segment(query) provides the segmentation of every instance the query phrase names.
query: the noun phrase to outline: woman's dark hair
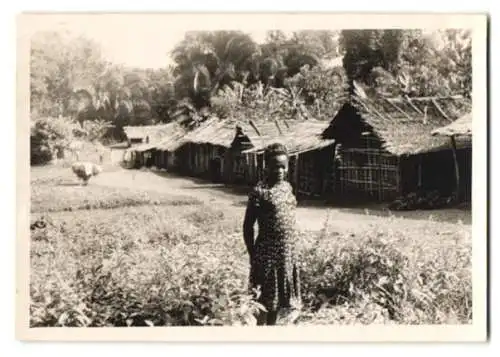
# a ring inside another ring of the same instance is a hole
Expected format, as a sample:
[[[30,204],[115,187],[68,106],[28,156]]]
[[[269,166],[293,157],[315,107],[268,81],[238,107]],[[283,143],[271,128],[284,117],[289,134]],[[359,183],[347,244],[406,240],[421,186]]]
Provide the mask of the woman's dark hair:
[[[288,158],[288,151],[285,145],[284,145],[280,143],[273,143],[266,148],[264,155],[265,161],[267,162],[274,157],[282,155],[286,155]]]

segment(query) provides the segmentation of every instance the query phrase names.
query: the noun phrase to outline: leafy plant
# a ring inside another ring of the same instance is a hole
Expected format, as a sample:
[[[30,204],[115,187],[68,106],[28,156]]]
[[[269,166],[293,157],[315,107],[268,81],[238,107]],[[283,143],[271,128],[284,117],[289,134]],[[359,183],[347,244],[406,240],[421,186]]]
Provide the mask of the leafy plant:
[[[76,195],[77,190],[69,186],[67,191],[58,186],[60,173],[44,170],[33,179],[34,203],[30,250],[31,268],[30,289],[31,303],[30,326],[188,326],[255,325],[254,315],[263,307],[254,302],[248,290],[248,259],[241,234],[241,218],[237,212],[210,207],[197,200],[180,197],[151,197],[145,191],[138,205],[130,205],[140,194],[138,190],[114,190],[109,188],[89,186],[91,193]],[[299,244],[300,268],[304,305],[296,324],[323,324],[384,323],[415,324],[470,323],[472,317],[471,250],[470,227],[450,225],[450,232],[442,235],[444,225],[426,220],[411,230],[407,225],[395,224],[394,217],[382,218],[370,229],[353,233],[345,229],[335,231],[329,221],[321,232],[301,232]],[[79,207],[78,213],[60,209],[65,207]],[[90,196],[94,203],[87,209]]]

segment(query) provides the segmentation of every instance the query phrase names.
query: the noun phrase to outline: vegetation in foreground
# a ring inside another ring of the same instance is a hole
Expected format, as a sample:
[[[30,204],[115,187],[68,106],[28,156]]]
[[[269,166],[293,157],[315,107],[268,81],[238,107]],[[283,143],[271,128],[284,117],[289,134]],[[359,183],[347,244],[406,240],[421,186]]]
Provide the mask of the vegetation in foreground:
[[[30,322],[32,327],[57,326],[253,325],[252,314],[258,307],[249,300],[247,288],[248,260],[241,235],[241,217],[235,217],[232,212],[220,210],[193,199],[181,198],[169,199],[143,192],[140,200],[137,191],[115,190],[88,185],[85,195],[78,195],[75,187],[55,188],[60,179],[53,176],[32,180],[33,194],[32,221],[45,217],[45,227],[33,229],[31,237]],[[458,225],[446,232],[435,222],[423,221],[419,229],[394,230],[393,218],[381,217],[378,225],[363,232],[337,231],[326,223],[323,232],[303,232],[301,243],[304,308],[296,324],[359,324],[382,323],[416,324],[470,323],[472,318],[471,239],[470,228]]]

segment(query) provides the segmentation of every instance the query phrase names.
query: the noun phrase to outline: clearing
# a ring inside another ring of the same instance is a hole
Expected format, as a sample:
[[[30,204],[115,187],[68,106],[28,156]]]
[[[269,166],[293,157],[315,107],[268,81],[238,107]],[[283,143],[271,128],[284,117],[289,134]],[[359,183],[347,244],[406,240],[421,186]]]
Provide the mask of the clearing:
[[[91,179],[90,185],[97,185],[109,187],[117,187],[141,189],[169,194],[195,197],[199,200],[225,208],[229,211],[243,217],[246,201],[246,189],[228,187],[221,184],[216,184],[194,178],[188,178],[166,173],[146,170],[120,170],[106,172],[99,176]],[[345,208],[327,207],[312,203],[300,203],[297,212],[297,217],[300,227],[305,230],[322,230],[327,219],[330,227],[342,230],[359,229],[364,230],[380,221],[380,217],[386,217],[390,215],[406,219],[394,221],[406,226],[415,228],[424,220],[434,220],[442,224],[444,230],[460,222],[466,225],[471,225],[471,210],[447,209],[428,211],[390,212],[377,205],[372,205],[368,208]]]
[[[248,259],[241,232],[248,188],[235,188],[155,171],[108,168],[85,187],[81,186],[69,168],[54,166],[31,169],[31,198],[32,224],[30,254],[31,263],[30,292],[32,302],[30,318],[30,326],[98,326],[195,325],[208,323],[218,325],[251,324],[252,305],[248,302],[247,289]],[[377,205],[369,209],[329,207],[304,203],[298,208],[297,217],[301,236],[299,248],[304,306],[297,324],[362,323],[471,323],[471,277],[470,273],[471,241],[470,211],[455,209],[390,213]],[[47,219],[47,225],[37,225],[41,215]]]

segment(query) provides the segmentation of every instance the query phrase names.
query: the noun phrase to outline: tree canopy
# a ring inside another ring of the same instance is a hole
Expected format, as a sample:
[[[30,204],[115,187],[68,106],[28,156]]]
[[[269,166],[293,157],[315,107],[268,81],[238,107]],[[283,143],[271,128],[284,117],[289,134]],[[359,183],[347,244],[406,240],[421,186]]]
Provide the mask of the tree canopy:
[[[462,94],[470,95],[472,86],[471,37],[468,31],[450,29],[427,33],[418,30],[370,29],[363,30],[323,31],[304,30],[287,34],[278,30],[269,31],[263,43],[256,43],[250,35],[240,31],[188,32],[171,52],[172,65],[159,69],[128,68],[107,62],[102,55],[98,44],[91,40],[66,33],[40,33],[32,38],[31,57],[31,112],[33,118],[65,116],[74,117],[83,128],[84,122],[101,120],[112,126],[107,134],[118,139],[123,137],[123,127],[127,125],[145,125],[176,120],[187,123],[200,121],[211,115],[237,111],[249,112],[265,102],[283,115],[329,119],[355,82],[381,94],[419,96]]]

